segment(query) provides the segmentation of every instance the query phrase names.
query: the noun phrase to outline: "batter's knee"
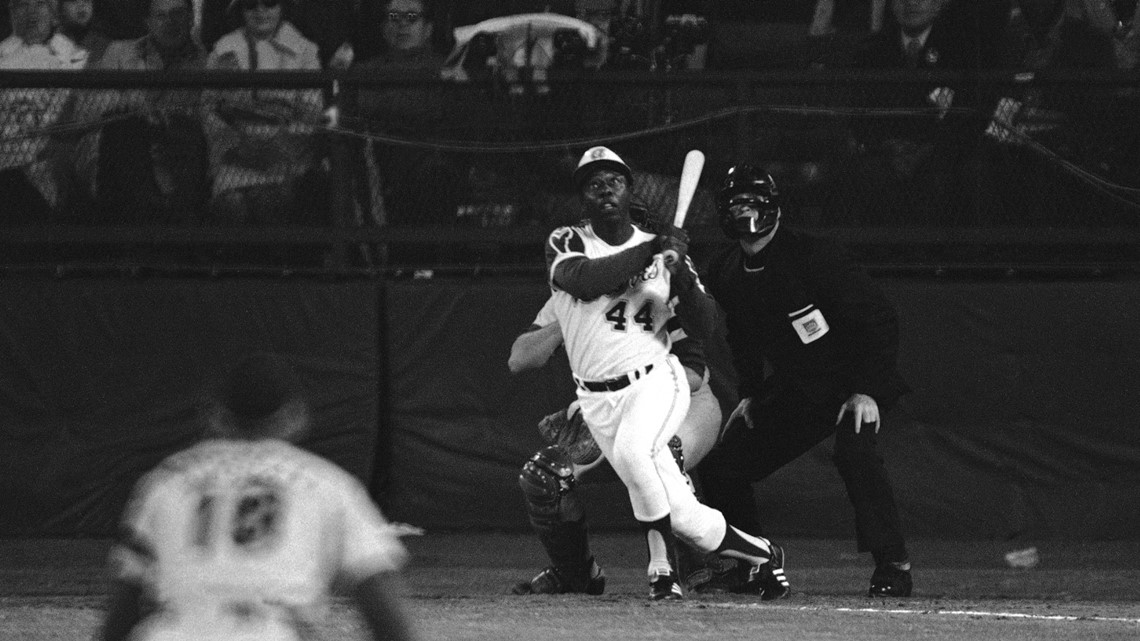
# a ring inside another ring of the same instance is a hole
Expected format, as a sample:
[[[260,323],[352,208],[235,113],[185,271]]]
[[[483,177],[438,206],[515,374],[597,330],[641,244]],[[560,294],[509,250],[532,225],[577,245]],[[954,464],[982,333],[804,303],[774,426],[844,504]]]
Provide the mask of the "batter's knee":
[[[694,499],[677,502],[670,501],[671,512],[670,517],[672,527],[676,536],[686,543],[704,552],[712,551],[718,542],[716,538],[718,517],[723,520],[717,512],[701,504]]]

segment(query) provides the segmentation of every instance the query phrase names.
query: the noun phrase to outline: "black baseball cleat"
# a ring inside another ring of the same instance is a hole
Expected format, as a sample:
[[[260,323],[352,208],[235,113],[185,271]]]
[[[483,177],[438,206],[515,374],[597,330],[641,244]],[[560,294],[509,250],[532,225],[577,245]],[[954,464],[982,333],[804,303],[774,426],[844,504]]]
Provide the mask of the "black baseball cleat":
[[[604,592],[606,579],[603,571],[593,558],[586,573],[576,572],[554,566],[547,567],[530,580],[518,583],[512,589],[512,593],[516,595],[545,594],[565,594],[582,593],[590,595],[600,595]]]
[[[784,572],[785,556],[783,548],[773,542],[769,541],[771,552],[771,557],[768,562],[760,566],[761,599],[766,601],[786,598],[790,593],[790,584]]]
[[[658,573],[653,576],[650,581],[650,587],[649,598],[654,601],[669,600],[679,600],[683,598],[683,593],[674,573],[669,572],[665,573]]]
[[[909,570],[901,569],[890,563],[877,566],[871,578],[870,588],[868,593],[868,597],[907,597],[911,596],[913,588],[912,576]]]
[[[768,601],[787,598],[790,593],[790,584],[786,577],[784,570],[785,554],[781,546],[769,541],[771,556],[767,562],[759,565],[747,565],[741,564],[741,571],[744,575],[742,584],[731,592],[747,594],[758,594],[763,601]]]

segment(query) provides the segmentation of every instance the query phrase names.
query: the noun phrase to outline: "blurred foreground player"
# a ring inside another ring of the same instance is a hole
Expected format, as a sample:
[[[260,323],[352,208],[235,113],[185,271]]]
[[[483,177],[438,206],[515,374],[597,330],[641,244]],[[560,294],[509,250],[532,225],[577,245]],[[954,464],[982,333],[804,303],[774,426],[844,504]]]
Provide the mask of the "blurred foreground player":
[[[759,535],[761,528],[751,483],[770,475],[834,434],[836,438],[833,458],[854,509],[858,550],[872,553],[876,564],[869,591],[870,596],[909,596],[912,590],[910,566],[892,488],[876,443],[882,417],[909,388],[897,372],[898,321],[895,309],[874,282],[833,242],[780,227],[782,201],[771,177],[755,167],[740,165],[730,170],[716,199],[723,232],[734,242],[712,257],[706,277],[710,291],[726,313],[727,338],[739,378],[740,404],[728,419],[722,441],[709,454],[699,470],[705,500],[747,531]]]
[[[111,602],[100,638],[106,641],[297,641],[312,638],[313,626],[324,615],[333,584],[351,590],[374,639],[406,641],[416,638],[399,602],[398,570],[407,556],[396,528],[386,522],[359,481],[333,463],[291,445],[307,432],[310,412],[299,381],[288,365],[274,356],[258,355],[243,360],[228,376],[209,406],[208,421],[214,437],[166,459],[139,482],[124,515],[120,538],[110,554],[113,582]]]

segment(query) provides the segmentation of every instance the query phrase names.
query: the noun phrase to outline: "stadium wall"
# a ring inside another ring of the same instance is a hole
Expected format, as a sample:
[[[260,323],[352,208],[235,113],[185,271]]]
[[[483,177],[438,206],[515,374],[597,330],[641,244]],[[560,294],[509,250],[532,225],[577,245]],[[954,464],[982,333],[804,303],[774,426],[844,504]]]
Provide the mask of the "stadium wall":
[[[288,355],[309,389],[317,420],[308,447],[333,459],[363,480],[372,477],[378,419],[378,346],[379,288],[373,283],[315,283],[266,280],[0,279],[0,536],[104,536],[111,534],[134,481],[163,457],[195,440],[202,431],[195,411],[207,384],[241,355],[253,351],[273,351]]]
[[[205,381],[246,350],[272,350],[290,355],[310,388],[317,411],[317,428],[306,446],[331,458],[368,483],[391,518],[433,529],[523,529],[528,527],[515,479],[521,463],[542,444],[535,428],[538,419],[574,398],[564,355],[539,372],[513,377],[505,366],[512,340],[529,322],[548,294],[540,278],[488,278],[344,282],[255,279],[0,279],[0,536],[107,536],[134,480],[162,457],[200,434],[193,414]],[[881,440],[910,535],[963,539],[1135,539],[1140,531],[1140,386],[1140,340],[1140,283],[1135,280],[1045,281],[968,281],[880,278],[902,319],[902,370],[915,389],[888,418]],[[757,486],[771,534],[850,538],[852,517],[825,444]],[[627,500],[616,478],[583,484],[592,524],[599,529],[633,527]]]
[[[962,281],[880,278],[901,316],[901,369],[914,389],[888,417],[880,441],[911,536],[998,540],[1063,538],[1130,539],[1140,536],[1140,346],[1140,281]],[[531,281],[400,282],[388,289],[392,381],[392,480],[385,497],[390,516],[429,528],[527,528],[527,522],[516,480],[520,466],[541,444],[535,425],[541,417],[574,399],[564,353],[543,370],[512,378],[505,366],[512,339],[528,325],[548,294],[545,284]],[[854,518],[825,444],[758,485],[762,510],[772,534],[851,538]],[[636,528],[622,486],[614,477],[582,485],[593,528]]]

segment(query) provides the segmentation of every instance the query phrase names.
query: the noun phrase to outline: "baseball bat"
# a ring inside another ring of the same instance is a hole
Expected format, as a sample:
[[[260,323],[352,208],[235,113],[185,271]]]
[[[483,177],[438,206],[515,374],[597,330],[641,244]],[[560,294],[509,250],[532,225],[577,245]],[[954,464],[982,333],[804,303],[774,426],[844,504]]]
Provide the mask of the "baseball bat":
[[[681,175],[676,209],[673,222],[674,227],[682,228],[699,182],[705,162],[705,155],[701,151],[693,149],[686,154]],[[666,264],[671,264],[677,261],[679,257],[675,251],[667,250],[662,254]]]

